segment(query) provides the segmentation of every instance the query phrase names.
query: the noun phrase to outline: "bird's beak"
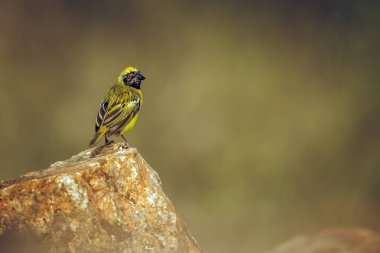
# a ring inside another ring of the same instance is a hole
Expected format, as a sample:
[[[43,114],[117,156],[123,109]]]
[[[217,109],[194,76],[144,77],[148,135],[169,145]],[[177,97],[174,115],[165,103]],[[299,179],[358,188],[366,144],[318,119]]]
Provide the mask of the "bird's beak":
[[[140,73],[138,73],[137,77],[139,78],[137,79],[141,81],[145,79],[145,77]]]

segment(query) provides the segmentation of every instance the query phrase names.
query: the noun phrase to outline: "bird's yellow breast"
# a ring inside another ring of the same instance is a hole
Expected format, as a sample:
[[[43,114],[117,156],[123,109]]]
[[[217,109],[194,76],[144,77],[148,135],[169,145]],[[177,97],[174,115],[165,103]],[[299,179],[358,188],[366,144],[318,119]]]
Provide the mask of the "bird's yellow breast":
[[[128,131],[132,129],[134,126],[137,120],[139,113],[137,113],[124,127],[121,131],[121,134],[123,134]]]
[[[129,87],[127,94],[124,95],[126,96],[123,96],[124,101],[122,102],[127,104],[129,103],[133,100],[137,100],[139,101],[136,105],[136,107],[138,103],[139,108],[140,107],[135,115],[126,122],[124,126],[120,129],[120,134],[123,134],[133,128],[138,118],[140,108],[143,103],[143,95],[141,90]]]

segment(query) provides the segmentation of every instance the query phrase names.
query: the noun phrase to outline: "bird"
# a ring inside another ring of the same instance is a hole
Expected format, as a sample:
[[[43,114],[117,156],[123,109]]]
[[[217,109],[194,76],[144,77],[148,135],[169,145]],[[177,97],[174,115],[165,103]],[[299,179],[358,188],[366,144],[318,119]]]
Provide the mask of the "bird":
[[[129,147],[127,140],[124,136],[126,132],[132,129],[136,122],[139,114],[140,109],[143,103],[143,94],[141,88],[141,83],[145,78],[137,68],[133,67],[126,67],[119,75],[114,85],[108,91],[100,105],[100,108],[97,115],[95,123],[95,133],[89,144],[90,147],[94,147],[101,139],[104,135],[105,142],[105,146],[113,142],[107,139],[112,136],[121,136],[125,142],[127,147]]]

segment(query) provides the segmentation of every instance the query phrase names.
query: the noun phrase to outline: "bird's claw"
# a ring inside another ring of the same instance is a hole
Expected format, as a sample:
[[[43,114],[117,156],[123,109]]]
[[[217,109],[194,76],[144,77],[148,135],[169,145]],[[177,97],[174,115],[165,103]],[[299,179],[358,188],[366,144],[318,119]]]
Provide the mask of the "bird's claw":
[[[129,145],[128,142],[124,142],[121,147],[124,149],[127,149],[131,147]]]
[[[105,144],[105,146],[107,146],[112,144],[116,141],[112,140],[107,140]]]

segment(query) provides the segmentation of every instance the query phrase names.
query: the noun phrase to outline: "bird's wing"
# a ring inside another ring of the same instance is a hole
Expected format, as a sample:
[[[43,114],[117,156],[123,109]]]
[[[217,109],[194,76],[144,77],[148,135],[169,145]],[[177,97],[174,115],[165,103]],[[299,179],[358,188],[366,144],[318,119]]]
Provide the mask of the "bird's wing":
[[[98,132],[100,128],[103,124],[103,120],[105,115],[109,108],[108,109],[108,104],[110,104],[106,101],[103,101],[100,106],[100,108],[97,115],[95,127],[95,132]]]
[[[108,102],[104,101],[101,105],[96,121],[96,125],[95,130],[98,131],[100,127],[104,127],[108,129],[112,129],[112,131],[116,131],[132,118],[138,111],[140,107],[140,102],[138,99],[134,99],[127,102],[121,102],[123,103],[116,102],[109,106]]]

